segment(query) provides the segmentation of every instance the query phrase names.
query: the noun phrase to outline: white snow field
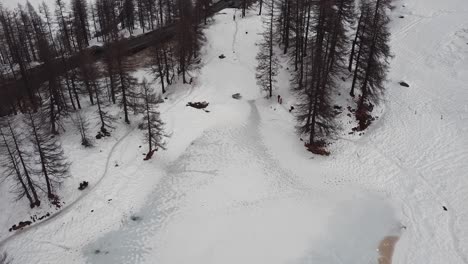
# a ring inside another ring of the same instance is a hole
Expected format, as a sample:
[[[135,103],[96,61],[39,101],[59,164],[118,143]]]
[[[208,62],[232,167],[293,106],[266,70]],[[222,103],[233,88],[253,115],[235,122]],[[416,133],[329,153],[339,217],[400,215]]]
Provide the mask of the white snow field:
[[[18,4],[25,6],[27,3],[29,1],[33,7],[37,8],[44,2],[48,5],[51,10],[54,10],[55,2],[55,0],[2,0],[2,5],[10,9],[13,9],[18,7]],[[62,1],[67,4],[71,1],[67,0]]]
[[[219,12],[206,30],[207,41],[202,51],[203,61],[192,85],[178,85],[169,88],[168,98],[160,108],[170,135],[166,151],[157,152],[151,161],[142,161],[145,146],[134,116],[131,127],[118,126],[112,138],[102,141],[92,150],[76,149],[77,137],[66,134],[63,141],[67,154],[73,157],[72,178],[64,187],[65,208],[53,217],[16,233],[8,233],[6,229],[27,214],[22,201],[15,203],[15,212],[6,200],[2,186],[0,249],[9,253],[15,263],[153,263],[164,264],[187,263],[213,264],[226,263],[321,263],[325,264],[378,263],[378,245],[385,236],[399,236],[392,263],[457,264],[468,263],[468,135],[468,2],[464,0],[414,0],[395,2],[391,23],[393,59],[387,85],[388,92],[379,109],[380,117],[363,136],[349,135],[350,119],[343,113],[343,133],[331,147],[332,156],[326,157],[315,156],[305,150],[294,129],[295,121],[288,109],[295,99],[288,91],[288,76],[284,67],[275,93],[285,98],[282,106],[274,100],[267,100],[256,85],[255,74],[258,33],[262,31],[261,19],[252,11],[242,20],[232,8]],[[185,106],[188,101],[209,101],[209,113]],[[79,181],[90,179],[90,188],[82,194],[76,190]],[[242,94],[242,100],[232,100],[231,95],[238,92]],[[343,95],[343,107],[353,102]],[[409,82],[410,88],[399,86],[398,81]],[[217,58],[224,53],[225,59]]]

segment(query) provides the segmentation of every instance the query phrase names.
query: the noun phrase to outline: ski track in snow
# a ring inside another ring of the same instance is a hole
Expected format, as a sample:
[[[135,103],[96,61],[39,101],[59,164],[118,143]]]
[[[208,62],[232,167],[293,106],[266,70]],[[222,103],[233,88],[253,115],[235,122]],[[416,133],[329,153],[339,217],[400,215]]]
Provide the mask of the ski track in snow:
[[[427,69],[428,62],[439,60],[443,61],[446,57],[436,58],[437,54],[422,52],[418,52],[419,50],[412,51],[408,46],[405,38],[409,38],[413,35],[417,34],[419,29],[427,27],[437,19],[443,20],[448,16],[458,14],[464,14],[468,15],[466,11],[456,12],[448,12],[443,10],[439,10],[430,16],[414,16],[410,14],[404,20],[411,20],[397,32],[393,34],[392,44],[392,48],[401,51],[408,53],[409,61],[422,69]],[[460,260],[464,263],[468,263],[468,257],[464,252],[457,234],[457,223],[460,223],[455,209],[446,196],[438,191],[436,187],[431,181],[427,179],[423,173],[416,168],[411,168],[404,165],[398,159],[394,159],[381,150],[373,143],[374,148],[385,158],[395,165],[401,170],[407,173],[407,175],[415,176],[426,189],[429,194],[439,203],[439,207],[446,206],[449,208],[448,214],[447,227],[453,247]],[[448,40],[452,40],[455,32],[466,25],[466,20],[465,22],[454,24],[444,28],[445,31],[448,36],[441,36],[434,42],[426,43],[433,51],[440,52],[444,44],[445,46]],[[443,116],[449,116],[449,113],[442,113],[446,111],[445,105],[456,106],[460,104],[448,96],[440,96],[432,92],[428,89],[418,89],[418,92],[425,94],[425,98],[436,98],[440,102],[436,105],[431,105],[441,112]],[[403,104],[414,113],[418,107],[418,102],[411,102],[412,106],[408,105],[403,101],[398,100],[395,96],[390,95],[392,104]],[[443,138],[445,135],[441,135],[435,139]],[[417,225],[412,216],[413,225]],[[437,149],[445,149],[444,145]],[[406,56],[401,53],[396,56]],[[454,81],[450,80],[450,83]]]
[[[436,192],[434,187],[420,172],[415,169],[408,168],[403,165],[398,161],[392,158],[388,155],[382,150],[378,148],[376,144],[370,140],[370,142],[378,153],[385,159],[389,161],[410,177],[417,176],[433,197],[435,197],[441,207],[446,206],[451,209],[453,208],[449,202],[438,193]],[[464,255],[460,246],[459,241],[456,234],[455,235],[454,227],[456,220],[456,216],[450,211],[448,212],[449,216],[448,227],[450,235],[452,240],[453,246],[457,253],[464,263],[468,263],[466,256]],[[411,206],[410,209],[410,216],[408,217],[411,221],[411,226],[416,226],[417,224],[413,216]],[[403,202],[407,206],[409,205]]]

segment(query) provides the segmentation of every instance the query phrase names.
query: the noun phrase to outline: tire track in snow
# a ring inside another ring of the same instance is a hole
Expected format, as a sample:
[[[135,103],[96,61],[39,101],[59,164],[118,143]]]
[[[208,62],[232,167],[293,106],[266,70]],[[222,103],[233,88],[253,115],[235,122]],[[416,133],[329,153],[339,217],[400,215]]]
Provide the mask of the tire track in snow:
[[[256,70],[252,68],[249,64],[244,62],[241,58],[236,51],[236,47],[238,43],[237,39],[238,35],[239,27],[239,23],[237,19],[234,20],[235,24],[235,31],[233,35],[233,38],[231,48],[233,52],[234,55],[235,53],[235,59],[238,61],[231,62],[227,61],[227,63],[229,63],[233,65],[237,65],[237,63],[238,63],[246,68],[250,71],[255,74]],[[236,16],[237,12],[237,8],[234,12],[234,16]],[[244,16],[244,21],[249,18],[245,17]]]
[[[232,50],[234,54],[235,52],[235,46],[237,43],[238,26],[238,21],[236,20],[237,8],[234,13],[235,30],[233,37],[232,46]]]
[[[264,164],[264,171],[275,170],[273,174],[277,176],[275,178],[277,186],[286,187],[290,189],[299,190],[304,190],[292,175],[292,173],[286,170],[280,166],[278,161],[270,154],[267,148],[264,144],[259,130],[260,130],[259,124],[261,123],[261,119],[260,114],[254,100],[250,100],[249,103],[251,108],[251,112],[249,120],[249,125],[254,129],[257,143],[258,144],[257,151],[263,154],[262,158],[259,157],[259,160],[269,161],[269,164]],[[275,167],[270,165],[275,164]]]
[[[376,142],[369,138],[369,142],[372,146],[382,157],[396,166],[399,170],[411,175],[415,175],[420,181],[425,188],[440,205],[440,207],[445,206],[452,210],[455,209],[446,197],[437,192],[435,188],[418,169],[404,166],[399,158],[396,160],[379,148],[377,146]],[[457,230],[456,224],[459,217],[451,211],[448,211],[447,230],[451,239],[453,249],[464,264],[468,264],[468,258],[465,254],[461,245],[460,244],[460,240],[457,235],[456,228]],[[449,98],[439,96],[425,89],[418,89],[419,92],[426,94],[427,98],[436,98],[440,101],[444,102],[448,105],[457,105],[455,101]],[[402,107],[407,107],[411,112],[414,111],[413,106],[404,101],[398,100],[396,96],[389,94],[388,95],[393,99],[392,102]],[[442,113],[446,114],[443,105],[437,105],[437,109]],[[416,63],[423,68],[428,66],[422,63]],[[385,117],[381,115],[380,121],[381,123]],[[414,216],[410,219],[414,224]],[[445,146],[441,146],[440,149],[445,149]],[[411,245],[415,245],[415,243],[411,243]],[[409,258],[407,254],[405,258]],[[405,48],[404,50],[410,51]],[[410,206],[410,210],[412,211]]]
[[[15,232],[15,233],[1,241],[0,242],[0,247],[3,247],[6,243],[15,238],[19,236],[27,233],[40,227],[65,214],[73,208],[75,208],[75,204],[76,205],[90,194],[91,194],[93,190],[97,188],[107,174],[110,166],[111,158],[113,157],[115,150],[135,129],[135,127],[128,131],[125,135],[118,140],[111,149],[106,159],[105,169],[102,175],[98,181],[87,191],[81,195],[76,199],[61,210],[47,218],[28,227],[21,230]]]
[[[460,260],[464,263],[468,263],[468,257],[463,250],[458,232],[462,230],[458,226],[460,216],[456,213],[455,209],[446,197],[437,192],[435,186],[429,182],[427,178],[422,173],[416,169],[405,168],[400,162],[393,160],[387,155],[386,158],[392,162],[402,170],[410,172],[416,176],[428,192],[443,206],[447,206],[449,210],[447,213],[447,230],[451,241],[452,247]],[[428,55],[423,52],[416,52],[408,48],[401,40],[409,34],[414,28],[422,23],[422,18],[418,20],[405,27],[401,31],[397,33],[395,39],[393,40],[398,48],[408,54],[411,59],[411,63],[415,64],[415,68],[427,69],[427,63],[430,58],[432,63],[439,66],[444,62],[445,56],[440,56],[440,51],[446,44],[446,39],[452,39],[454,29],[464,28],[464,23],[454,25],[450,28],[446,29],[446,33],[450,36],[439,38],[429,49],[436,52],[435,56],[431,51]],[[437,98],[434,102],[439,102],[436,107],[439,112],[445,116],[451,116],[446,111],[453,112],[452,106],[460,105],[451,98],[438,95],[428,90],[417,87],[419,92],[426,95],[427,98]],[[439,74],[446,71],[439,71],[435,74],[443,79],[447,79],[446,83],[452,83],[453,79]],[[431,18],[447,14],[443,12],[436,12]],[[402,101],[404,105],[411,109],[411,106]],[[399,100],[392,100],[396,103],[400,105]],[[415,245],[414,241],[411,241],[410,245]],[[406,263],[409,256],[406,253]],[[447,110],[446,106],[450,106]],[[449,69],[449,67],[443,67]]]
[[[392,158],[382,150],[378,148],[375,142],[371,140],[369,140],[373,147],[383,157],[399,168],[399,170],[406,172],[417,177],[425,188],[431,195],[431,197],[435,198],[440,205],[440,207],[446,206],[451,210],[455,209],[454,208],[447,197],[438,193],[434,185],[430,183],[428,179],[416,168],[409,168],[403,165],[401,160],[397,158],[398,161]],[[448,211],[447,228],[452,241],[452,246],[454,250],[463,263],[468,263],[468,258],[465,254],[461,245],[460,244],[460,240],[456,231],[459,217],[451,211]],[[426,94],[427,98],[438,98],[438,100],[446,103],[449,105],[458,105],[454,101],[449,98],[437,96],[433,93],[430,92],[425,89],[419,89],[420,93]],[[397,99],[399,98],[389,95],[392,99],[392,102],[402,107],[407,107],[411,112],[414,111],[413,106],[403,101]],[[437,105],[436,109],[445,115],[446,111],[442,105]],[[443,145],[440,149],[446,149]],[[414,217],[410,220],[414,223]],[[382,122],[383,117],[382,115],[381,120]],[[423,63],[421,66],[425,66]],[[414,245],[415,243],[410,243]]]
[[[405,26],[400,29],[402,30],[400,30],[394,34],[393,33],[394,37],[393,41],[400,42],[401,40],[401,39],[408,35],[411,30],[412,29],[416,26],[423,22],[423,20],[426,18],[418,18],[413,21],[409,23]]]

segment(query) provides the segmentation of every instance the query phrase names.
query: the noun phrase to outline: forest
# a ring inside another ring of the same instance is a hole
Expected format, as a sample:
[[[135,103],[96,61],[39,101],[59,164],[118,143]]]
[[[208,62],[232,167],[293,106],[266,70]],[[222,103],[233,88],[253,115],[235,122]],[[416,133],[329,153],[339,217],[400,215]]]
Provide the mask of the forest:
[[[59,186],[69,175],[70,161],[61,146],[59,135],[63,132],[63,121],[72,120],[80,134],[82,147],[92,147],[98,142],[93,139],[109,136],[118,120],[107,111],[110,106],[119,106],[125,123],[139,122],[148,146],[148,154],[165,147],[166,132],[157,107],[169,87],[176,82],[191,83],[192,73],[200,62],[200,49],[204,42],[203,29],[210,24],[211,9],[215,3],[209,0],[99,0],[92,2],[84,0],[56,0],[54,6],[42,5],[35,7],[28,3],[11,10],[0,6],[0,71],[1,119],[0,132],[2,165],[5,169],[3,176],[15,183],[12,191],[18,199],[25,199],[32,208],[41,205],[41,200],[48,199],[51,204],[59,204]],[[356,102],[355,118],[358,124],[356,131],[364,131],[373,121],[372,109],[384,95],[386,76],[391,55],[389,47],[388,12],[392,7],[390,0],[363,0],[358,4],[353,0],[242,0],[235,3],[241,11],[241,20],[250,8],[257,7],[264,24],[256,72],[259,87],[271,101],[275,92],[280,56],[289,58],[290,85],[297,99],[294,113],[297,120],[298,137],[304,138],[306,147],[315,154],[328,155],[327,144],[332,142],[339,129],[334,101],[339,94],[349,94]],[[139,80],[131,74],[137,69],[130,59],[128,43],[134,36],[168,27],[174,27],[173,36],[169,41],[153,41],[149,47],[152,80]],[[99,122],[99,131],[93,131],[81,109],[91,106]],[[44,71],[45,83],[35,82],[34,70],[40,66]],[[97,44],[105,51],[98,61],[94,53]],[[139,113],[142,118],[136,121],[130,113]]]
[[[124,1],[100,0],[90,4],[83,0],[74,0],[68,5],[62,0],[57,0],[53,8],[43,3],[37,10],[29,3],[25,6],[20,5],[14,10],[0,9],[0,62],[2,67],[0,78],[3,115],[1,119],[2,155],[7,177],[12,179],[17,184],[13,190],[18,199],[26,197],[31,207],[40,206],[41,193],[45,194],[52,204],[58,204],[57,190],[61,182],[69,176],[69,163],[57,136],[63,131],[63,121],[72,120],[81,136],[81,144],[86,147],[93,147],[95,132],[97,139],[110,135],[116,118],[108,113],[108,106],[119,105],[124,113],[124,122],[131,123],[129,111],[142,114],[141,129],[145,131],[145,140],[151,153],[158,148],[164,148],[163,139],[165,135],[157,107],[167,86],[180,77],[183,82],[187,82],[187,75],[198,56],[198,52],[202,39],[200,21],[206,20],[210,3],[202,0],[192,5],[191,1]],[[138,28],[142,33],[175,24],[177,28],[173,42],[167,43],[154,42],[150,48],[153,77],[159,82],[161,92],[154,91],[145,79],[140,83],[131,73],[136,69],[128,59],[128,38]],[[81,109],[89,105],[95,108],[95,113],[100,122],[99,131],[90,131],[88,117],[83,115]],[[101,61],[95,61],[89,45],[92,41],[102,44],[106,52]],[[33,80],[34,69],[39,65],[44,68],[47,82],[41,84]],[[21,85],[12,87],[5,84],[13,81]],[[77,64],[76,68],[67,64]]]
[[[306,147],[315,154],[329,155],[326,146],[340,129],[337,124],[336,96],[347,93],[356,100],[355,117],[358,123],[355,131],[363,131],[369,126],[373,119],[371,112],[384,93],[386,76],[391,55],[389,46],[388,11],[392,8],[390,0],[361,1],[357,7],[354,0],[342,0],[340,1],[261,1],[259,6],[265,5],[264,24],[266,28],[258,57],[259,63],[257,70],[258,83],[268,94],[271,99],[278,72],[278,53],[283,53],[289,57],[291,73],[291,88],[295,93],[299,102],[295,107],[298,133],[307,138]],[[345,85],[347,80],[351,81],[350,88]],[[280,48],[275,47],[280,43]]]
[[[395,263],[468,264],[468,181],[466,175],[468,168],[468,88],[468,0],[0,0],[0,264],[33,263],[157,263],[244,264],[325,263]]]

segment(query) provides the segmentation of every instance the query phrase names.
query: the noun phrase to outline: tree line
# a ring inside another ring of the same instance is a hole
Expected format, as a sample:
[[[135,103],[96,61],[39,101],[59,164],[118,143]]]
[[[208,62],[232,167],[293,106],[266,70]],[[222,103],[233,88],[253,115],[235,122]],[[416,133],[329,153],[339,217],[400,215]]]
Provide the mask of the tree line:
[[[40,93],[41,87],[33,81],[30,70],[39,64],[45,68],[49,78],[55,79],[62,77],[67,88],[66,94],[69,100],[70,107],[80,108],[78,95],[81,89],[88,93],[90,100],[94,103],[89,85],[80,83],[79,72],[75,69],[65,73],[63,77],[58,75],[57,69],[71,68],[68,59],[73,55],[86,55],[88,45],[100,42],[106,46],[111,45],[133,34],[137,28],[140,33],[170,25],[176,24],[179,38],[177,43],[180,48],[174,54],[181,65],[181,71],[185,72],[191,61],[190,56],[196,54],[192,49],[197,50],[197,44],[199,33],[198,21],[202,20],[206,21],[211,4],[211,0],[197,0],[194,6],[191,1],[183,0],[98,0],[91,4],[84,0],[72,0],[69,4],[65,4],[64,0],[55,0],[55,6],[53,10],[43,2],[37,10],[28,2],[25,6],[19,5],[15,10],[10,10],[0,7],[0,84],[13,80],[21,80],[21,85],[25,92],[20,98],[9,98],[15,95],[17,91],[8,91],[6,84],[0,91],[2,97],[11,99],[6,101],[9,105],[3,107],[14,113],[23,111],[23,105],[27,104],[36,109],[42,101]],[[85,63],[80,60],[80,64]]]
[[[19,5],[14,11],[0,7],[0,93],[7,98],[9,114],[0,118],[0,154],[6,178],[13,184],[11,189],[18,199],[26,198],[31,207],[40,206],[43,193],[55,205],[59,199],[57,192],[62,182],[70,175],[70,163],[60,143],[59,135],[64,131],[64,122],[72,120],[80,136],[82,146],[91,147],[95,142],[88,122],[89,114],[82,113],[82,109],[91,107],[98,122],[97,138],[109,136],[116,121],[115,115],[108,114],[111,106],[120,106],[125,123],[131,123],[132,112],[136,114],[148,146],[148,154],[164,147],[165,134],[158,107],[161,100],[160,95],[165,93],[170,85],[179,79],[184,83],[191,82],[190,72],[199,60],[199,50],[203,39],[202,28],[207,22],[209,8],[212,4],[210,0],[198,0],[193,3],[189,0],[97,0],[92,3],[82,0],[72,0],[69,4],[61,0],[56,0],[53,10],[43,2],[37,9],[28,2],[25,6]],[[150,71],[153,80],[139,80],[132,75],[135,67],[128,58],[128,38],[138,30],[143,33],[169,24],[176,25],[175,38],[168,43],[153,43],[148,52],[150,59]],[[12,79],[21,81],[27,93],[18,99],[1,85]],[[45,68],[47,82],[37,86],[31,79],[29,69],[40,64]],[[97,41],[102,42],[106,50],[104,58],[97,62],[93,60],[88,47]],[[69,67],[69,58],[77,54],[79,59],[77,68]]]
[[[266,10],[264,17],[265,30],[258,55],[257,79],[259,84],[271,98],[277,72],[277,53],[285,53],[290,60],[292,76],[291,85],[299,101],[296,107],[297,127],[300,135],[308,136],[307,146],[313,151],[325,153],[324,145],[338,130],[334,99],[341,93],[349,93],[356,103],[355,117],[358,124],[357,131],[366,130],[372,120],[371,112],[385,91],[384,83],[388,69],[388,61],[391,56],[388,44],[390,36],[388,26],[389,21],[388,13],[391,8],[391,0],[361,0],[357,6],[355,0],[263,0]],[[349,81],[351,87],[344,87],[342,80]],[[279,49],[275,43],[280,43]]]

